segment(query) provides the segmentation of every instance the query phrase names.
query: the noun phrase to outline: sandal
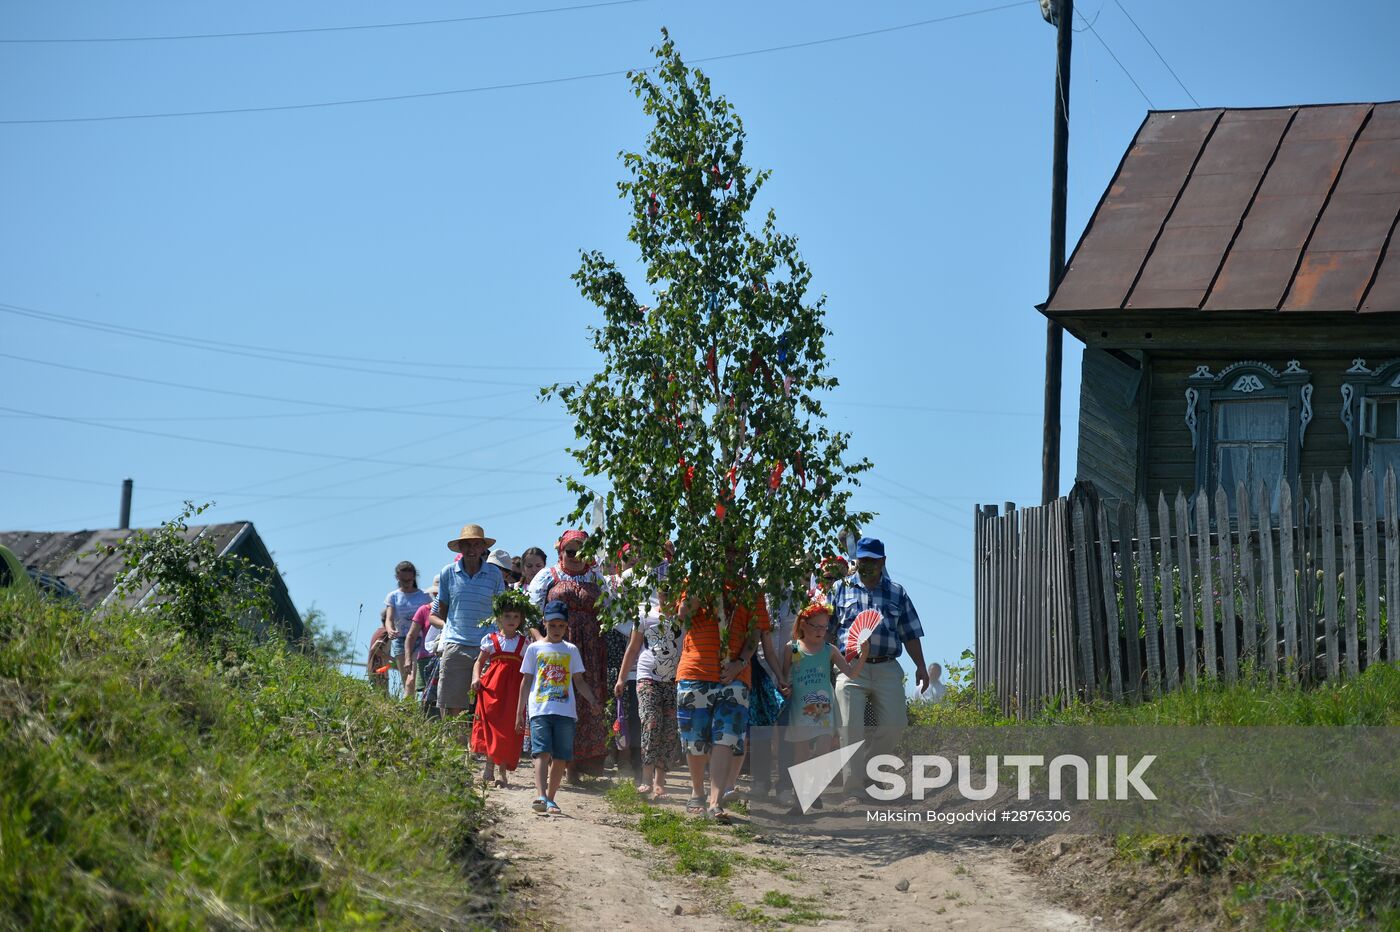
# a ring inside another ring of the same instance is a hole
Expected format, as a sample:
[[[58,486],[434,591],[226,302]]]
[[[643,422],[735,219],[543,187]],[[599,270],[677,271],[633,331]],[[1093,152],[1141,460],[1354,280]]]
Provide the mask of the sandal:
[[[697,815],[702,816],[707,814],[706,802],[704,798],[699,796],[693,796],[686,802],[686,813],[692,815]]]
[[[532,801],[531,807],[534,812],[541,813],[546,813],[549,802],[546,797],[541,796]]]
[[[546,813],[549,815],[562,815],[562,811],[554,800],[546,800]]]
[[[637,793],[641,795],[650,795],[653,790],[651,784],[637,784],[636,789]]]
[[[508,788],[508,784],[506,780],[502,778],[498,778],[494,780],[494,787],[503,789]]]
[[[711,807],[707,810],[707,817],[720,825],[732,825],[732,820],[728,812],[719,806]]]

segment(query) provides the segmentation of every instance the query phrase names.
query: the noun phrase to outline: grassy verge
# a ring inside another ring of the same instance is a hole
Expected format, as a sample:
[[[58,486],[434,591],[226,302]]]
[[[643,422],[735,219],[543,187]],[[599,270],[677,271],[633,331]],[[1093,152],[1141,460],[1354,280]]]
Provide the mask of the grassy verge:
[[[1391,837],[1271,836],[1210,837],[1135,835],[1116,838],[1116,854],[1125,861],[1150,862],[1176,874],[1225,878],[1231,892],[1223,912],[1243,925],[1283,929],[1300,928],[1400,927],[1400,840]],[[1034,725],[1213,725],[1400,726],[1400,667],[1381,663],[1357,678],[1305,689],[1261,680],[1183,690],[1143,704],[1078,703],[1045,712],[1028,723]],[[991,726],[1012,724],[988,697],[964,690],[939,705],[915,702],[911,707],[911,724],[937,726]]]
[[[0,927],[33,928],[469,927],[496,924],[494,871],[476,842],[481,799],[472,789],[462,750],[443,729],[328,667],[275,646],[253,647],[212,658],[175,629],[148,615],[113,614],[101,617],[6,596],[0,605]]]

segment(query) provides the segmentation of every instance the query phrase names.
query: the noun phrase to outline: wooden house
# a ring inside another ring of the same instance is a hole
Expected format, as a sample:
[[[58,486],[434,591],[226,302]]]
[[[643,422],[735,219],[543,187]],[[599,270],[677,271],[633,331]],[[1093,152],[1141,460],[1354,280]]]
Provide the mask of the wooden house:
[[[61,532],[25,531],[0,532],[0,544],[10,549],[27,567],[59,582],[72,591],[84,609],[94,612],[112,606],[139,608],[160,596],[152,587],[122,594],[117,588],[127,570],[121,553],[116,549],[134,533],[126,528]],[[291,641],[303,637],[303,623],[272,556],[251,521],[188,527],[185,532],[186,538],[211,540],[219,557],[239,557],[264,574],[272,604],[272,616],[256,622],[256,633],[267,637],[275,630]]]
[[[1093,482],[1106,499],[1131,499],[1222,486],[1231,494],[1240,479],[1287,477],[1295,484],[1351,470],[1359,493],[1362,467],[1400,467],[1400,103],[1150,112],[1139,128],[1069,262],[1064,279],[1041,310],[1084,343],[1076,478]]]

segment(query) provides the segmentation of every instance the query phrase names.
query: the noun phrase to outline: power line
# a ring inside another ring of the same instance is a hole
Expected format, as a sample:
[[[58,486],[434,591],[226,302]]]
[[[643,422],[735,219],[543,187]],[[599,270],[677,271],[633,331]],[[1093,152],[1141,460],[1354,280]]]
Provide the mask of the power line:
[[[649,67],[616,69],[554,78],[502,83],[447,90],[285,105],[112,115],[102,116],[36,119],[0,120],[0,125],[25,125],[82,123],[306,110],[464,95],[554,85],[601,78],[623,76],[635,71],[647,71]],[[879,35],[998,12],[1031,4],[1039,0],[1020,0],[1012,3],[886,27],[811,40],[720,54],[691,59],[690,64],[699,64],[812,47]]]
[[[113,323],[109,321],[64,314],[16,304],[0,302],[0,312],[78,326],[101,328],[105,331],[138,337],[157,337],[163,340],[176,339],[193,344],[201,344],[209,347],[246,350],[269,354],[279,354],[295,359],[310,358],[381,365],[400,363],[420,368],[461,369],[460,364],[413,360],[387,360],[381,356],[373,357],[320,353],[300,348],[291,349],[178,334]],[[474,369],[515,371],[529,369],[557,371],[561,368],[584,368],[517,364],[472,364]]]
[[[1197,100],[1144,31],[1121,3],[1115,0],[1116,5],[1150,47],[1178,84],[1198,109],[1201,105]]]
[[[1093,26],[1086,21],[1087,27],[1090,32],[1128,78],[1138,92],[1148,104],[1151,109],[1156,109],[1156,105],[1146,93],[1136,79]]]
[[[196,437],[146,429],[106,424],[79,418],[41,413],[0,405],[0,411],[22,414],[46,420],[76,424],[108,430],[181,441],[264,452],[328,459],[344,462],[359,462],[385,464],[415,468],[448,468],[474,472],[515,474],[522,471],[503,467],[462,467],[436,466],[424,463],[412,463],[373,457],[352,456],[312,450],[301,450],[210,438]],[[550,471],[531,471],[537,475],[556,475]]]
[[[292,398],[203,386],[59,363],[35,358],[0,352],[0,357],[25,363],[127,381],[242,398],[313,406],[339,413],[389,413],[455,420],[493,420],[495,416],[413,411],[408,409],[424,405],[363,406],[306,399]],[[324,415],[326,410],[288,414],[236,415],[226,417],[198,416],[196,420],[245,419],[259,419],[269,417]],[[516,389],[470,398],[472,403],[518,394]],[[84,415],[85,419],[95,421],[144,420],[164,420],[150,417],[110,418],[91,417]],[[563,422],[563,418],[551,418],[550,421]],[[446,402],[438,401],[427,404],[441,404]],[[521,417],[520,420],[541,420]]]
[[[926,413],[980,416],[1031,417],[1040,417],[1039,413],[1020,411],[954,408],[950,407],[896,404],[881,402],[866,402],[835,400],[828,400],[829,405],[841,407],[859,407],[914,411]]]
[[[0,303],[0,313],[8,314],[63,324],[68,326],[148,341],[224,354],[319,368],[354,372],[358,374],[388,375],[398,379],[413,379],[465,384],[500,385],[516,387],[537,388],[536,383],[454,377],[416,372],[412,366],[394,370],[377,370],[300,358],[272,355],[275,351],[265,350],[254,352],[208,344],[198,338],[178,337],[158,334],[82,318],[75,318],[15,305]]]
[[[259,37],[283,35],[388,29],[485,21],[634,4],[644,0],[607,0],[605,1],[581,5],[443,19],[354,25],[236,32],[168,35],[76,38],[34,38],[0,39],[0,44],[59,44],[82,43],[112,43]]]

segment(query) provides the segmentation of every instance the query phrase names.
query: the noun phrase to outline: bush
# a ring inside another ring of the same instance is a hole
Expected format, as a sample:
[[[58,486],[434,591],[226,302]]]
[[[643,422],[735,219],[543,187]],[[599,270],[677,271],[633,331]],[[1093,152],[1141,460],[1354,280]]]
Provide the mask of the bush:
[[[297,926],[468,927],[496,922],[494,863],[476,847],[481,805],[460,747],[442,725],[422,721],[411,709],[378,696],[371,687],[275,643],[254,646],[245,639],[235,651],[216,656],[193,648],[192,632],[228,632],[230,619],[178,603],[205,586],[190,579],[158,612],[90,615],[71,608],[7,595],[0,603],[0,882],[0,928],[177,928]]]

